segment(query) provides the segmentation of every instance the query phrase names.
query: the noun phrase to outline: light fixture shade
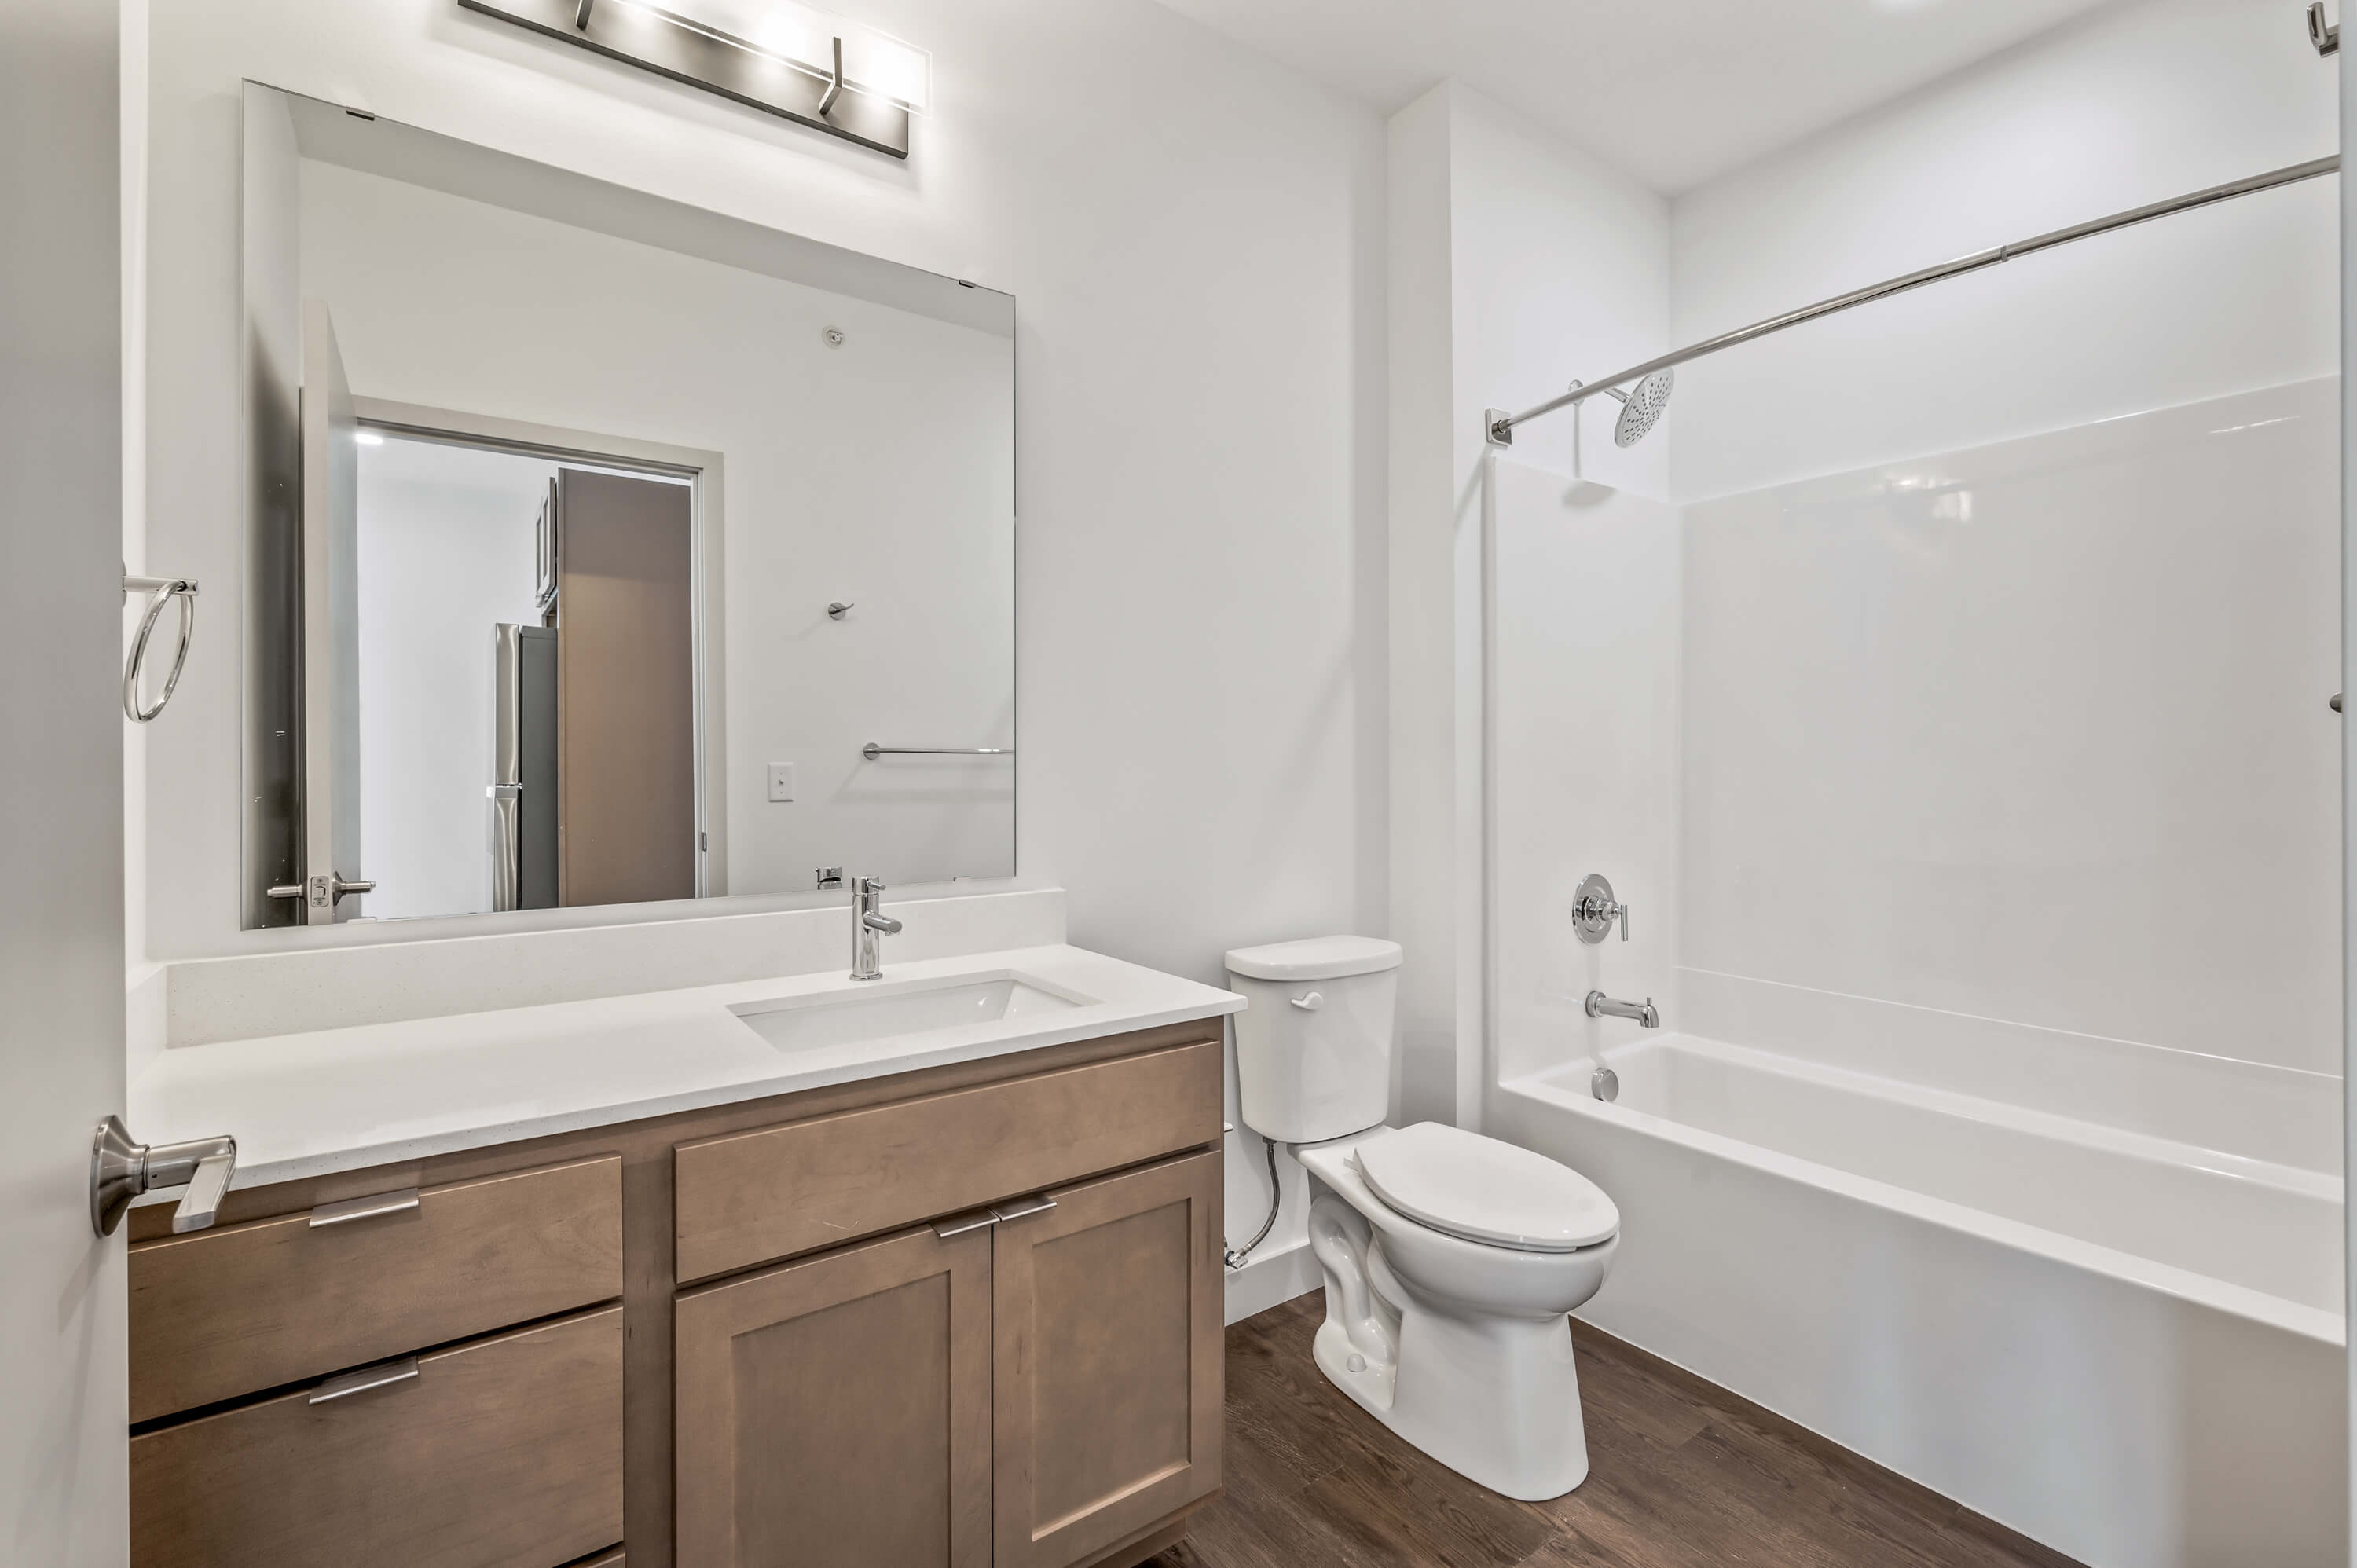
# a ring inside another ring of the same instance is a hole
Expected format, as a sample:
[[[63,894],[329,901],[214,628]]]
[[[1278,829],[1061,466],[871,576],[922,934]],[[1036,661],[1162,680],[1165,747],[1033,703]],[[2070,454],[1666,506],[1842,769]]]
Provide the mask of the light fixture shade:
[[[911,116],[931,99],[931,60],[925,52],[869,28],[802,5],[760,4],[759,0],[677,0],[666,5],[645,0],[457,0],[458,5],[691,84],[895,157],[909,156]]]
[[[770,0],[667,0],[661,7],[690,22],[750,44],[823,76],[831,72],[833,39],[843,39],[846,83],[850,89],[869,92],[921,113],[930,103],[931,62],[929,53],[862,24],[810,6]]]

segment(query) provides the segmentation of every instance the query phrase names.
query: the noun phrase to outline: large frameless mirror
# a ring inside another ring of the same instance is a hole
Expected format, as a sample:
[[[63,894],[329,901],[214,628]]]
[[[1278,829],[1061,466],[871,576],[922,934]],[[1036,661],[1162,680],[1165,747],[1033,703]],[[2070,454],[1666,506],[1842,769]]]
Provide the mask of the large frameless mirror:
[[[1014,872],[1014,300],[1005,294],[818,243],[252,82],[244,105],[245,322],[251,462],[246,714],[245,924],[324,923],[814,890],[839,869],[908,884]]]

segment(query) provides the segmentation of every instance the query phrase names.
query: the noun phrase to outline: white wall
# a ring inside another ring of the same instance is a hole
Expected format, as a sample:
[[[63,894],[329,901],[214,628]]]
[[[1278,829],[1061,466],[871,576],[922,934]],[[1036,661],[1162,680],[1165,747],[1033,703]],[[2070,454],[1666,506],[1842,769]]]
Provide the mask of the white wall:
[[[1394,544],[1393,624],[1394,930],[1409,949],[1402,987],[1403,1115],[1440,1114],[1475,1124],[1496,1066],[1484,1054],[1484,923],[1497,933],[1501,1036],[1536,1027],[1552,1039],[1571,970],[1640,989],[1668,970],[1669,923],[1652,924],[1637,969],[1597,972],[1598,956],[1553,952],[1573,887],[1588,870],[1605,870],[1629,902],[1666,913],[1674,874],[1674,793],[1645,789],[1669,768],[1672,750],[1639,720],[1674,725],[1676,539],[1663,445],[1615,448],[1608,413],[1558,413],[1523,427],[1495,467],[1481,432],[1484,409],[1516,411],[1662,350],[1669,328],[1667,202],[1458,83],[1445,83],[1393,117]],[[1495,659],[1498,799],[1485,806],[1481,726],[1484,659]],[[1484,810],[1499,870],[1484,909]],[[1484,650],[1484,594],[1495,588],[1498,643]],[[1585,554],[1595,547],[1611,553],[1609,571]]]
[[[1457,776],[1458,459],[1452,425],[1457,407],[1451,153],[1452,93],[1444,86],[1401,110],[1388,124],[1388,631],[1390,932],[1405,950],[1398,984],[1395,1108],[1406,1120],[1454,1120],[1457,1101],[1458,956],[1469,871],[1456,821]]]
[[[1024,876],[1067,885],[1075,942],[1208,981],[1232,945],[1386,925],[1383,479],[1383,130],[1374,115],[1146,0],[1026,0],[986,7],[920,0],[858,5],[860,17],[933,52],[936,98],[904,166],[434,0],[247,0],[234,7],[159,7],[154,35],[152,254],[150,461],[156,491],[175,499],[151,530],[152,558],[235,585],[242,501],[237,410],[239,81],[249,76],[758,221],[1011,291],[1018,300],[1018,863]],[[149,816],[151,948],[166,956],[412,933],[243,934],[237,929],[238,671],[222,655],[193,662],[171,735],[156,736]],[[1231,1232],[1247,1234],[1263,1196],[1255,1150],[1231,1169]],[[239,622],[229,596],[207,605],[216,627]]]
[[[1610,435],[1618,405],[1605,397],[1517,428],[1512,448],[1493,454],[1483,440],[1482,410],[1519,411],[1663,350],[1669,328],[1669,209],[1658,195],[1567,147],[1479,92],[1450,86],[1456,400],[1451,426],[1460,486],[1488,507],[1491,565],[1460,556],[1460,627],[1478,632],[1483,615],[1463,585],[1491,580],[1490,979],[1496,1016],[1460,1007],[1458,1106],[1478,1116],[1482,1090],[1540,1042],[1588,1041],[1631,1026],[1586,1019],[1583,1000],[1589,986],[1670,1002],[1669,892],[1675,881],[1674,716],[1677,711],[1676,512],[1666,505],[1666,443],[1616,447]],[[1582,945],[1568,931],[1575,886],[1591,870],[1610,877],[1618,896],[1640,910],[1628,948]],[[1479,713],[1481,646],[1459,640],[1459,688]],[[1482,517],[1460,511],[1460,540],[1476,540]],[[1478,768],[1464,775],[1468,797],[1485,789]]]
[[[492,907],[489,785],[495,774],[494,628],[500,622],[538,625],[535,594],[536,521],[556,465],[508,453],[395,440],[359,449],[359,558],[361,866],[378,885],[365,907],[378,919],[487,910]]]
[[[1510,612],[1535,639],[1500,650],[1517,671],[1515,779],[1538,757],[1586,770],[1595,736],[1577,716],[1612,709],[1591,667],[1558,665],[1559,631],[1647,664],[1638,707],[1674,729],[1675,614],[1675,514],[1658,504],[1667,468],[1660,449],[1614,449],[1604,415],[1591,418],[1600,438],[1577,447],[1569,416],[1532,426],[1507,466],[1517,477],[1494,488],[1481,418],[1485,407],[1521,408],[1560,392],[1577,364],[1596,374],[1659,352],[1668,328],[1668,206],[1662,198],[1548,136],[1501,104],[1450,81],[1399,111],[1387,123],[1389,399],[1389,933],[1403,943],[1393,1119],[1479,1125],[1493,1064],[1487,1058],[1487,929],[1519,936],[1549,926],[1587,869],[1609,869],[1630,897],[1665,906],[1674,879],[1674,795],[1643,789],[1672,764],[1666,743],[1621,776],[1577,800],[1515,794],[1515,875],[1493,886],[1485,871],[1486,781],[1482,766],[1485,539],[1499,544],[1498,572],[1538,573],[1576,556],[1584,521],[1627,529],[1628,565],[1645,581],[1584,585],[1601,618],[1580,622],[1572,604],[1527,575]],[[1303,1212],[1295,1195],[1265,1247],[1273,1257],[1303,1243]],[[1554,993],[1533,949],[1515,947],[1519,996]],[[1668,923],[1663,923],[1628,984],[1668,973]],[[1299,1194],[1299,1167],[1281,1156],[1280,1186]],[[1636,820],[1610,810],[1624,798],[1646,802]],[[1506,561],[1506,538],[1525,553]],[[1566,484],[1577,468],[1593,483]]]
[[[1480,413],[1487,406],[1516,412],[1562,393],[1575,379],[1594,380],[1660,353],[1671,345],[1670,205],[1637,181],[1568,147],[1495,101],[1453,82],[1443,87],[1450,105],[1455,370],[1459,400],[1453,425],[1461,474],[1469,476],[1483,450]],[[1523,464],[1658,498],[1668,489],[1667,444],[1651,439],[1625,450],[1612,445],[1611,427],[1619,404],[1598,396],[1576,414],[1566,409],[1516,430],[1512,456]]]
[[[1674,214],[1674,338],[1683,343],[1948,258],[2332,152],[2337,145],[2336,73],[2270,0],[2151,0],[2111,8],[1680,198]],[[1676,494],[1694,499],[2331,373],[2338,307],[2336,178],[2329,177],[2070,245],[1809,325],[1685,367],[1665,424]]]
[[[808,893],[823,864],[900,885],[1012,874],[1016,772],[1007,759],[864,759],[863,744],[1007,746],[1014,744],[1013,344],[1003,336],[489,205],[327,162],[303,162],[303,290],[329,303],[355,394],[721,453],[725,582],[719,658],[726,707],[719,754],[725,820],[713,822],[718,885],[734,893]],[[794,765],[796,800],[768,801],[766,767]],[[824,614],[834,599],[856,605],[843,622]]]
[[[1903,1028],[1889,1003],[2050,1030],[2056,1051],[2090,1034],[2326,1073],[2340,1070],[2335,734],[2334,435],[2336,306],[2338,180],[2329,178],[2131,229],[1861,309],[1688,367],[1665,421],[1676,491],[1686,499],[1684,1026],[1738,1034],[1790,1014],[1819,1031]],[[2161,0],[2111,10],[1691,194],[1674,213],[1676,337],[1685,340],[1933,261],[2334,150],[2336,78],[2277,7],[2238,0]],[[2214,889],[2229,889],[2233,918],[2204,918]]]

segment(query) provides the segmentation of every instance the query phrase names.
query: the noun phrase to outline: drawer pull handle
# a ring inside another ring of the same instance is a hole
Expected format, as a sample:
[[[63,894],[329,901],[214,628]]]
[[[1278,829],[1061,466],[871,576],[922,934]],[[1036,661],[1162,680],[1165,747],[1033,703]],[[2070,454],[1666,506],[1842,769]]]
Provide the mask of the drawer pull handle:
[[[933,1221],[931,1226],[938,1239],[946,1240],[954,1237],[995,1225],[999,1217],[988,1208],[965,1211]]]
[[[1054,1200],[1043,1195],[1034,1195],[995,1207],[992,1210],[994,1217],[1000,1221],[1009,1221],[1046,1212],[1058,1207]]]
[[[353,1371],[324,1381],[309,1394],[307,1403],[317,1405],[375,1389],[418,1379],[422,1372],[416,1357],[409,1356],[397,1360]]]
[[[1030,1217],[1057,1208],[1054,1200],[1043,1195],[1034,1195],[992,1207],[963,1211],[933,1221],[931,1227],[939,1239],[946,1240],[1002,1222]]]
[[[322,1228],[420,1208],[420,1190],[414,1187],[392,1192],[353,1198],[316,1207],[310,1211],[308,1228]]]

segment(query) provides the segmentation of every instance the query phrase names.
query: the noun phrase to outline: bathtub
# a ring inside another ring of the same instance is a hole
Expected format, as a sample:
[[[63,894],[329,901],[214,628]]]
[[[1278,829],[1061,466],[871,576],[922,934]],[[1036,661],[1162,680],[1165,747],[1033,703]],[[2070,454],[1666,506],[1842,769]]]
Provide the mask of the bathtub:
[[[2058,1072],[2003,1074],[1986,1058],[1947,1064],[1900,1049],[1871,1059],[1926,1067],[1905,1080],[1862,1070],[1857,1060],[1666,1033],[1501,1084],[1485,1130],[1561,1159],[1603,1186],[1624,1216],[1617,1270],[1581,1316],[2095,1568],[2340,1568],[2347,1563],[2341,1183],[2336,1157],[2339,1080],[2131,1046]],[[1599,1063],[1619,1075],[1618,1101],[1606,1104],[1591,1089]],[[2126,1108],[2099,1122],[2078,1114],[2090,1106]],[[2007,1085],[2038,1083],[2041,1105]]]

